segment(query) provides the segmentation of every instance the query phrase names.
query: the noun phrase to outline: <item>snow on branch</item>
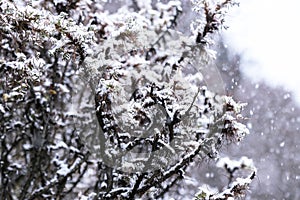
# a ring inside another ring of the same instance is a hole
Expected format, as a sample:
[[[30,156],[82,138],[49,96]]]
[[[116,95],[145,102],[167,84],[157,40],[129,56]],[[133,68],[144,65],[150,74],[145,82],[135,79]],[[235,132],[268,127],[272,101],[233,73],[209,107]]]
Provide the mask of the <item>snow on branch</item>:
[[[108,199],[163,198],[174,188],[179,190],[178,185],[185,177],[188,169],[192,162],[207,159],[218,159],[221,147],[231,141],[241,141],[249,132],[243,123],[244,119],[241,114],[244,105],[236,102],[231,98],[209,90],[202,72],[203,67],[207,67],[217,54],[211,47],[213,37],[209,37],[224,27],[224,19],[227,9],[236,3],[230,0],[218,1],[193,1],[193,9],[200,16],[191,23],[191,31],[181,32],[181,25],[186,22],[182,14],[190,11],[184,1],[175,0],[164,3],[160,1],[128,1],[118,7],[117,2],[83,0],[59,1],[42,0],[29,3],[25,0],[15,1],[0,0],[0,75],[0,124],[1,158],[0,177],[1,181],[0,198],[7,199],[66,199],[76,197],[83,199]],[[256,171],[246,178],[231,180],[232,184],[223,192],[205,194],[205,198],[212,195],[222,199],[239,193],[247,187],[255,176]],[[249,162],[245,159],[235,163],[225,159],[217,164],[225,169],[233,176],[236,170],[247,168]]]
[[[235,199],[241,197],[243,197],[249,188],[250,183],[253,181],[257,174],[257,170],[255,166],[254,165],[252,160],[247,158],[248,157],[242,157],[239,161],[231,160],[227,157],[225,157],[218,160],[217,166],[221,168],[224,168],[229,175],[230,182],[227,188],[226,188],[222,191],[216,191],[216,189],[213,189],[208,186],[203,186],[199,188],[199,192],[195,195],[195,200],[230,200]],[[234,180],[233,179],[234,175],[233,177],[234,172],[238,171],[241,170],[248,171],[249,175],[247,177],[243,178],[239,177]]]

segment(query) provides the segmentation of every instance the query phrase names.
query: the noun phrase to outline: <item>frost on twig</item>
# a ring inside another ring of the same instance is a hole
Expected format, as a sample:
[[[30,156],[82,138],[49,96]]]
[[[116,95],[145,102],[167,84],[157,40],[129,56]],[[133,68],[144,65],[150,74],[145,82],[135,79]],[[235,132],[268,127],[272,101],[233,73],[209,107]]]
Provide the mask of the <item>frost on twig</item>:
[[[203,186],[199,188],[199,192],[195,196],[194,200],[232,200],[241,197],[245,196],[246,193],[249,188],[250,183],[253,181],[257,174],[257,170],[254,165],[252,160],[246,157],[242,157],[239,161],[231,160],[227,157],[225,157],[218,160],[217,166],[221,168],[225,169],[228,174],[229,178],[229,183],[227,187],[222,191],[218,191],[217,189],[211,188],[208,186]],[[244,171],[249,174],[243,178],[239,177],[234,180],[234,173],[238,171]]]

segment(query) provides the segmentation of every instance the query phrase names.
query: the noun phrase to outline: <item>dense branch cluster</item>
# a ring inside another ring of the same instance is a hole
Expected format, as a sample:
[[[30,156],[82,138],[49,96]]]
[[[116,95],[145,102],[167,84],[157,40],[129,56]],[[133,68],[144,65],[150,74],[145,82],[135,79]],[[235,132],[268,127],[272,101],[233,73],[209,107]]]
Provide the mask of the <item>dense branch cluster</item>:
[[[239,120],[243,118],[240,113],[244,105],[235,102],[232,98],[213,93],[207,89],[200,69],[212,59],[214,54],[209,48],[209,33],[213,33],[221,28],[223,21],[223,10],[234,3],[227,1],[218,3],[212,10],[206,1],[194,2],[194,8],[206,18],[193,21],[197,31],[188,36],[177,31],[176,26],[180,21],[180,15],[183,11],[180,1],[170,1],[166,3],[146,1],[132,1],[132,5],[124,5],[115,12],[109,13],[106,7],[110,4],[90,0],[58,1],[42,0],[33,2],[29,5],[24,1],[13,2],[0,0],[0,36],[1,40],[0,57],[0,125],[1,160],[0,165],[0,199],[106,199],[163,198],[173,188],[177,188],[191,162],[208,158],[217,159],[221,148],[225,141],[239,141],[249,132]],[[251,181],[247,179],[243,188],[239,182],[230,185],[225,196],[231,197],[240,195],[237,190],[244,190]],[[254,179],[255,173],[248,179]]]

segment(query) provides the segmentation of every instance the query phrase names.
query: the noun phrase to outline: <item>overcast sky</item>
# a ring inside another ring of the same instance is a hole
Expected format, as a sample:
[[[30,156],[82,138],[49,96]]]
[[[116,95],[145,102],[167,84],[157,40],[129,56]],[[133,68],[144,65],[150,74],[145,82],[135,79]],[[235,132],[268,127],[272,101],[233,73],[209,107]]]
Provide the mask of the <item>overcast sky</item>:
[[[300,16],[300,0],[240,0],[240,6],[230,11],[227,21],[229,28],[225,33],[225,37],[229,45],[233,47],[237,51],[243,53],[244,59],[242,63],[242,68],[246,74],[256,80],[264,80],[271,85],[282,85],[293,92],[300,105]]]

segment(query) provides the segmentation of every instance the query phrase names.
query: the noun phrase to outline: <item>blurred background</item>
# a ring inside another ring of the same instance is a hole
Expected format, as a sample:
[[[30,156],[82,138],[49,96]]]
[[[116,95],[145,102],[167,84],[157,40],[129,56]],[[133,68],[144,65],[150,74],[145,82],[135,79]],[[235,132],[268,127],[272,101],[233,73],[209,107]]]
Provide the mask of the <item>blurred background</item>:
[[[282,1],[278,0],[240,0],[240,5],[230,9],[226,23],[229,28],[220,34],[219,42],[214,45],[218,53],[216,62],[210,67],[217,68],[221,75],[223,81],[225,94],[233,96],[235,100],[248,103],[244,113],[247,119],[246,123],[251,133],[238,145],[232,145],[223,149],[223,156],[238,159],[243,155],[253,159],[258,169],[258,176],[244,199],[267,199],[296,200],[300,199],[300,108],[300,63],[298,54],[300,45],[300,15],[299,11],[300,2],[295,0]],[[207,165],[200,165],[190,170],[192,174],[197,176],[192,180],[187,181],[187,189],[182,189],[182,193],[197,187],[194,182],[205,182],[220,189],[226,185],[228,180],[227,174],[223,170],[214,168],[214,164],[209,161]],[[186,12],[183,17],[186,21],[191,19],[193,15]],[[183,8],[187,8],[191,5],[186,3]],[[184,23],[180,28],[187,29]]]
[[[230,28],[224,32],[224,43],[228,45],[231,49],[231,54],[239,54],[238,59],[232,59],[229,71],[240,71],[240,73],[230,73],[236,75],[224,79],[228,84],[231,78],[239,80],[238,87],[233,90],[233,95],[239,100],[248,102],[246,112],[249,117],[248,124],[252,134],[248,136],[244,142],[238,147],[229,149],[230,154],[238,156],[243,152],[249,157],[253,158],[258,168],[258,178],[252,188],[251,199],[300,199],[300,112],[299,108],[300,102],[300,66],[298,52],[300,41],[299,37],[300,33],[300,13],[297,11],[300,5],[300,1],[292,0],[283,1],[275,0],[266,0],[262,1],[254,0],[241,0],[240,6],[236,8],[233,13],[229,14],[228,25]],[[223,56],[226,60],[226,52]],[[234,67],[234,61],[237,68]]]

